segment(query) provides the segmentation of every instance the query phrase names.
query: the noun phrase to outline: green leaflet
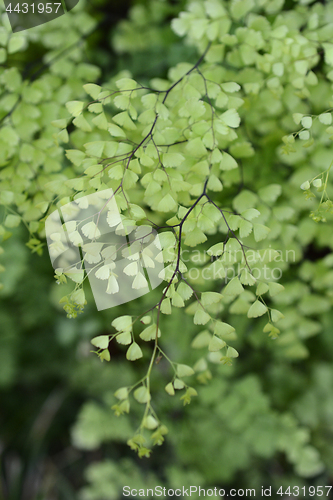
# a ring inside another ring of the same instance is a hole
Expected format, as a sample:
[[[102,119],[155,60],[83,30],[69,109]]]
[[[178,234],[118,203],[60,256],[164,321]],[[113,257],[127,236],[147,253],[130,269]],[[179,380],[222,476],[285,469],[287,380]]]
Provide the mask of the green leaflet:
[[[206,330],[205,330],[201,332],[192,340],[191,347],[195,349],[200,349],[208,346],[211,339],[212,338],[210,333]]]
[[[140,337],[141,339],[146,341],[155,340],[156,336],[156,331],[159,338],[161,336],[161,332],[159,328],[158,330],[156,324],[153,324],[151,325],[145,329],[140,333]]]
[[[134,391],[134,396],[136,400],[140,403],[144,403],[148,402],[151,398],[151,397],[146,387],[142,386],[140,387]]]
[[[244,290],[244,289],[239,280],[237,277],[235,277],[229,282],[223,290],[223,295],[227,295],[234,296],[241,294]]]
[[[228,324],[220,321],[217,321],[215,324],[214,330],[214,334],[219,336],[220,337],[228,338],[235,332],[235,328]]]
[[[22,246],[20,221],[28,237],[26,250],[39,254],[43,251],[45,219],[56,209],[61,210],[72,200],[83,207],[88,195],[112,188],[120,215],[108,210],[104,229],[98,222],[98,206],[93,220],[86,220],[78,227],[73,214],[64,212],[66,240],[75,254],[88,238],[101,242],[126,236],[131,226],[140,227],[148,222],[159,234],[159,241],[153,242],[157,262],[147,252],[142,258],[145,270],[125,253],[117,253],[126,259],[121,276],[113,274],[111,255],[89,255],[102,260],[92,272],[111,299],[116,298],[121,280],[129,278],[129,287],[142,292],[148,291],[148,276],[158,262],[166,265],[160,289],[139,298],[137,303],[115,306],[111,332],[100,321],[90,322],[89,304],[87,321],[69,327],[71,341],[89,334],[101,360],[110,360],[109,341],[118,343],[115,367],[110,366],[111,380],[124,377],[114,410],[117,416],[129,412],[133,398],[146,405],[159,389],[153,376],[168,377],[161,385],[172,396],[177,388],[185,405],[197,393],[181,379],[195,370],[196,380],[208,389],[197,408],[206,401],[226,425],[219,444],[210,444],[211,415],[205,428],[198,413],[196,430],[185,424],[183,456],[205,445],[207,460],[192,464],[212,484],[232,482],[239,466],[228,451],[237,449],[246,469],[246,457],[273,461],[276,449],[286,458],[293,483],[297,484],[291,465],[304,477],[322,469],[319,457],[308,449],[300,427],[281,414],[269,410],[269,390],[260,392],[254,358],[267,341],[275,380],[284,388],[286,380],[274,360],[303,360],[311,351],[306,339],[324,329],[322,314],[329,315],[332,277],[331,249],[332,193],[331,157],[332,125],[332,7],[330,2],[311,2],[285,7],[282,1],[256,2],[252,0],[234,1],[227,5],[217,0],[178,3],[152,1],[135,5],[128,17],[112,30],[112,65],[90,31],[96,23],[94,6],[86,13],[79,8],[63,17],[61,31],[56,21],[33,32],[9,33],[6,18],[0,32],[1,89],[0,110],[0,201],[4,212],[0,229],[5,265],[0,264],[6,298],[20,271],[15,251]],[[60,301],[69,317],[76,317],[92,294],[81,286],[85,278],[78,255],[75,268],[54,269],[58,284],[51,301]],[[160,445],[166,432],[158,416],[160,400],[158,395],[150,407],[145,407],[140,429],[128,443],[141,456],[149,456],[148,441]],[[209,363],[230,364],[239,353],[226,343],[235,339],[241,354],[246,331],[246,356],[237,363],[250,363],[254,375],[249,383],[240,376],[239,387],[226,366],[218,367],[224,375],[217,381]],[[292,408],[309,435],[321,430],[320,415],[305,409],[314,396],[304,392]],[[153,353],[151,373],[147,373],[144,359],[131,365],[133,381],[127,380],[127,363]],[[29,68],[35,46],[44,58],[42,72]],[[64,242],[56,229],[52,235],[52,250],[62,253]],[[309,373],[310,390],[328,375]],[[64,347],[66,327],[62,317],[56,337]],[[328,257],[314,261],[308,249],[324,250]],[[264,436],[277,427],[280,433],[279,445]],[[246,419],[246,397],[254,394],[250,418]],[[7,246],[16,266],[12,276],[6,256]],[[252,319],[268,313],[268,322],[262,335],[262,322]],[[116,428],[104,419],[94,429]],[[241,413],[230,409],[239,407],[234,395],[244,402]],[[203,352],[188,353],[189,344]],[[215,394],[221,394],[221,407],[217,407]],[[4,346],[4,362],[11,359]],[[186,306],[188,317],[178,310]],[[104,481],[89,477],[88,483]],[[100,444],[107,435],[94,440]],[[247,433],[243,440],[242,424]]]
[[[216,336],[213,336],[210,341],[208,346],[208,350],[212,352],[218,351],[225,347],[226,343],[225,341]]]
[[[132,317],[127,315],[126,316],[122,316],[117,318],[111,323],[114,328],[118,331],[120,331],[131,330],[132,324]]]
[[[194,316],[194,324],[203,325],[207,323],[210,319],[210,315],[205,311],[200,308],[196,311],[196,312]]]
[[[131,361],[134,361],[142,357],[143,356],[142,351],[139,345],[135,342],[133,342],[128,349],[126,353],[126,358]]]
[[[18,226],[20,224],[21,220],[21,219],[19,216],[11,214],[8,214],[4,222],[4,225],[9,228],[13,228]]]
[[[66,107],[69,112],[72,116],[76,117],[80,115],[83,109],[84,103],[79,101],[70,101],[66,103]]]
[[[83,85],[83,87],[86,93],[94,99],[97,99],[102,89],[100,86],[93,83],[89,83],[91,84],[87,84]]]
[[[269,234],[271,230],[267,227],[261,224],[258,224],[254,223],[253,228],[254,235],[255,241],[259,242],[260,241],[266,238],[268,234]]]
[[[256,300],[251,306],[249,309],[247,314],[248,318],[255,318],[261,316],[267,312],[267,308],[263,303],[258,300]]]
[[[106,335],[102,335],[97,337],[96,337],[91,340],[91,343],[95,346],[101,349],[105,349],[108,347],[109,343],[109,337]]]
[[[198,228],[196,228],[188,234],[186,236],[184,241],[185,245],[192,247],[196,246],[201,243],[205,242],[207,239],[206,235]]]
[[[177,364],[176,370],[177,374],[178,377],[183,378],[181,377],[189,376],[194,374],[194,370],[189,366],[184,364]]]
[[[121,79],[116,81],[116,86],[121,90],[131,90],[136,88],[137,86],[137,84],[135,80],[128,78],[123,78]]]

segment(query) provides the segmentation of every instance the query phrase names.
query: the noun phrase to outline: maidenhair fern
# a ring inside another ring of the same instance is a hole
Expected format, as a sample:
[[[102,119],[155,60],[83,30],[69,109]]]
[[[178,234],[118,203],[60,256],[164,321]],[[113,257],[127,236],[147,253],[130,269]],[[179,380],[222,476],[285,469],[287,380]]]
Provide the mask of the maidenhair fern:
[[[49,25],[12,36],[7,26],[1,28],[0,41],[9,54],[23,52],[29,44],[38,41],[44,52],[45,66],[28,77],[17,61],[1,69],[0,78],[4,91],[0,102],[2,125],[0,132],[1,184],[0,202],[6,208],[1,233],[4,240],[10,236],[10,230],[23,221],[30,235],[28,247],[40,254],[45,239],[45,220],[58,209],[63,218],[56,228],[48,232],[50,254],[59,257],[65,250],[62,232],[67,235],[76,259],[54,270],[59,285],[71,279],[74,289],[62,299],[68,317],[75,317],[86,304],[83,281],[93,277],[115,301],[122,292],[114,254],[125,260],[123,271],[130,281],[132,290],[149,290],[148,270],[163,267],[157,274],[163,286],[151,294],[151,306],[137,317],[129,313],[114,319],[109,332],[91,339],[99,359],[112,362],[109,345],[117,342],[129,362],[148,357],[146,374],[132,385],[117,389],[113,408],[117,416],[129,412],[134,400],[143,405],[141,424],[127,444],[141,456],[149,456],[152,445],[161,445],[168,430],[159,415],[151,382],[160,362],[165,368],[165,390],[170,397],[178,393],[185,406],[197,395],[197,382],[206,383],[211,379],[214,364],[232,365],[239,356],[231,315],[243,315],[252,322],[264,317],[263,330],[291,360],[307,356],[304,333],[320,311],[330,308],[332,296],[323,289],[313,291],[301,271],[285,279],[283,272],[300,262],[304,246],[314,239],[332,249],[332,233],[314,222],[329,220],[332,213],[330,168],[332,163],[332,144],[333,5],[301,2],[291,11],[282,9],[282,1],[245,1],[195,0],[170,23],[175,34],[197,50],[196,62],[182,61],[168,69],[167,76],[141,82],[126,70],[101,83],[97,66],[83,61],[84,45],[71,45],[92,30],[92,21],[86,13],[70,13]],[[163,348],[163,340],[168,334],[162,316],[171,314],[177,307],[193,317],[194,331],[190,344],[198,354],[194,362],[175,358]],[[149,228],[156,237],[154,251],[132,247],[141,237],[140,228]],[[76,211],[88,209],[87,200],[100,195],[104,202],[82,219]],[[65,48],[59,43],[59,25],[67,31]],[[109,211],[102,223],[101,212],[108,203],[114,203],[117,209]],[[120,239],[104,242],[105,227]],[[117,44],[125,50],[126,35],[118,32]],[[308,301],[322,301],[320,310],[309,307]],[[312,187],[321,195],[318,206]],[[301,284],[307,289],[309,299],[305,298]]]

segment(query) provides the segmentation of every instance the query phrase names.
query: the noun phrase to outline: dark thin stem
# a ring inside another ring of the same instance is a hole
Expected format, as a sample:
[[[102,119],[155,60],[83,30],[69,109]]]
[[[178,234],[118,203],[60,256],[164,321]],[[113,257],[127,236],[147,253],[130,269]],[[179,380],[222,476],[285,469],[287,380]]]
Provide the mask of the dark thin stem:
[[[246,264],[251,274],[252,272],[252,271],[248,263],[245,252],[244,247],[244,246],[239,239],[235,233],[230,227],[227,221],[223,211],[206,193],[206,196],[207,200],[215,206],[220,212],[224,220],[229,232],[233,233],[232,234],[239,244],[241,248],[244,258]]]
[[[187,76],[196,69],[197,69],[203,60],[211,46],[211,42],[210,42],[201,56],[195,65],[184,75],[180,78],[167,90],[163,100],[162,103],[164,104],[168,96],[173,89],[174,88]]]

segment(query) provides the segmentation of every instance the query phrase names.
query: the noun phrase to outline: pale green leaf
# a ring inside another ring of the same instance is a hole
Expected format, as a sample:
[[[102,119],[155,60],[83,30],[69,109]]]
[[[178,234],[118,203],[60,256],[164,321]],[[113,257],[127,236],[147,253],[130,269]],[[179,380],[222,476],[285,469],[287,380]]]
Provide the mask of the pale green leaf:
[[[191,347],[195,349],[200,349],[208,346],[212,336],[207,330],[205,330],[201,332],[192,340]]]
[[[116,81],[116,85],[120,90],[124,91],[133,90],[137,88],[137,83],[135,80],[128,78],[123,78],[121,79]]]
[[[69,112],[72,116],[76,117],[80,115],[83,109],[84,103],[80,101],[70,101],[66,103],[66,107]]]
[[[319,115],[319,120],[322,124],[326,125],[330,125],[332,122],[332,114],[330,113],[324,113]]]
[[[208,346],[208,350],[212,352],[218,351],[224,347],[225,347],[226,343],[225,341],[214,335],[211,339]]]
[[[128,349],[126,353],[126,359],[133,361],[138,359],[142,357],[143,355],[142,351],[139,345],[135,342],[133,342]]]
[[[208,252],[207,250],[208,255],[213,256],[219,256],[223,254],[224,250],[224,243],[218,243],[209,248]]]
[[[248,318],[255,318],[261,316],[267,312],[267,308],[263,303],[258,300],[256,300],[251,306],[249,309],[247,314]]]
[[[282,189],[281,185],[277,184],[272,184],[263,188],[259,189],[258,193],[260,198],[265,202],[268,203],[274,203],[276,200],[280,195],[282,191]]]
[[[236,110],[234,109],[229,109],[221,115],[220,114],[220,119],[227,125],[230,127],[235,128],[239,127],[240,122],[240,118]]]
[[[259,242],[260,241],[266,238],[268,234],[269,234],[271,230],[267,227],[261,224],[259,224],[255,223],[253,226],[253,230],[255,241]]]
[[[128,315],[124,315],[126,316],[121,316],[112,321],[111,325],[118,331],[131,331],[132,329],[132,317]]]
[[[92,97],[95,101],[97,99],[102,89],[99,85],[93,84],[84,84],[83,87],[86,93]]]
[[[184,160],[185,159],[183,155],[179,153],[164,153],[163,156],[163,163],[165,167],[176,167],[181,165],[181,164]]]
[[[134,391],[133,395],[134,397],[138,402],[143,404],[149,402],[151,398],[150,394],[148,390],[145,386],[141,386]]]
[[[221,86],[224,92],[233,93],[233,92],[237,92],[241,88],[239,84],[234,82],[225,82],[227,83],[222,83]]]
[[[21,221],[21,217],[17,215],[12,214],[8,214],[10,215],[7,215],[5,220],[4,225],[9,228],[13,228],[18,226],[19,225]]]
[[[312,123],[312,118],[309,116],[304,116],[301,120],[301,122],[302,126],[309,129],[310,127],[311,129]]]
[[[126,136],[125,132],[118,126],[114,124],[109,124],[108,126],[108,130],[111,136],[116,137],[121,137],[125,138]]]
[[[256,291],[256,295],[260,296],[266,293],[269,289],[269,287],[267,283],[262,282],[258,284]]]
[[[98,355],[101,361],[105,360],[106,361],[110,361],[111,358],[110,353],[107,349],[104,350],[98,353]]]
[[[220,302],[222,298],[221,294],[214,292],[203,292],[201,295],[201,302],[204,306],[208,306],[212,304],[214,304]]]
[[[165,386],[165,390],[169,395],[173,396],[175,393],[174,387],[173,386],[171,382],[169,383]]]
[[[201,243],[205,242],[207,239],[206,235],[197,227],[195,229],[187,234],[184,241],[185,245],[192,247],[196,246]]]
[[[227,285],[223,290],[223,295],[234,296],[241,294],[244,290],[244,289],[239,280],[237,277],[234,277]]]
[[[239,354],[237,350],[232,347],[228,347],[226,354],[226,357],[231,358],[235,358],[239,356]]]
[[[148,416],[144,418],[143,422],[143,426],[148,429],[152,430],[157,428],[158,426],[158,422],[152,415],[148,415]]]
[[[181,380],[178,378],[177,377],[174,381],[173,385],[176,390],[180,390],[184,388],[185,387],[185,383]]]
[[[120,400],[124,400],[128,398],[128,394],[129,394],[127,387],[122,387],[118,389],[114,394],[115,397]]]
[[[177,289],[177,293],[181,296],[183,300],[187,300],[192,296],[193,292],[193,291],[186,283],[182,282],[181,282],[178,287]]]
[[[271,312],[271,318],[273,322],[276,322],[283,318],[284,318],[284,316],[279,310],[275,309],[271,309],[270,314]]]
[[[85,296],[84,292],[82,288],[80,288],[72,293],[71,296],[72,301],[77,304],[81,306],[85,304]]]
[[[307,179],[307,181],[303,182],[300,187],[302,190],[306,190],[310,189],[310,183]]]
[[[250,222],[246,220],[241,220],[239,226],[239,233],[241,238],[245,238],[246,237],[251,233],[253,228],[253,224]]]
[[[269,285],[269,292],[270,296],[274,297],[274,296],[278,294],[284,290],[284,286],[278,283],[274,282],[269,282],[268,287]]]
[[[86,152],[89,156],[94,156],[99,158],[102,156],[105,144],[105,142],[103,141],[93,141],[95,142],[91,142],[84,144],[84,145]]]
[[[193,369],[189,366],[185,364],[177,364],[176,366],[176,370],[177,376],[181,378],[186,376],[190,376],[194,374],[195,373]]]
[[[194,316],[194,324],[200,325],[204,325],[205,324],[211,319],[209,314],[205,312],[202,308],[198,308]]]
[[[131,332],[127,331],[121,333],[116,336],[116,341],[120,344],[124,345],[128,345],[131,344],[132,340],[132,337]]]
[[[156,324],[152,324],[141,332],[140,335],[139,335],[142,340],[147,341],[155,340],[156,338],[156,331],[157,333],[157,337],[161,337],[161,333],[159,327],[158,330]]]
[[[299,133],[299,138],[302,140],[308,140],[310,138],[310,134],[308,130],[304,130]]]
[[[78,116],[73,120],[73,124],[78,128],[86,132],[90,132],[92,129],[92,128],[88,122],[84,117],[82,114]]]
[[[12,54],[17,52],[25,48],[26,44],[26,38],[23,36],[17,34],[13,34],[10,38],[8,43],[7,50],[9,54]]]
[[[96,337],[91,340],[92,345],[101,349],[107,349],[107,348],[109,344],[109,336],[107,335],[101,335]]]
[[[228,324],[220,321],[217,321],[214,328],[214,334],[219,336],[220,337],[227,337],[231,335],[235,332],[235,328]]]

